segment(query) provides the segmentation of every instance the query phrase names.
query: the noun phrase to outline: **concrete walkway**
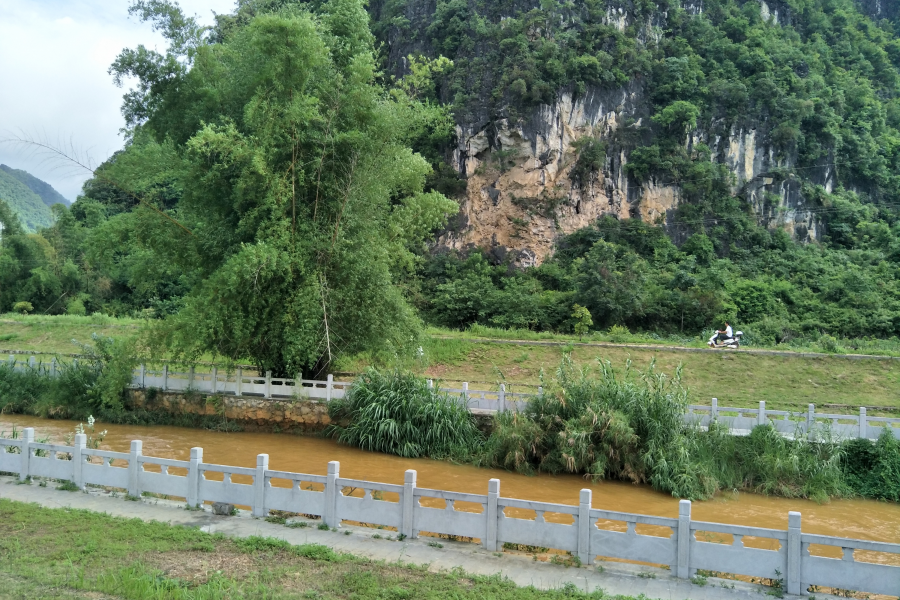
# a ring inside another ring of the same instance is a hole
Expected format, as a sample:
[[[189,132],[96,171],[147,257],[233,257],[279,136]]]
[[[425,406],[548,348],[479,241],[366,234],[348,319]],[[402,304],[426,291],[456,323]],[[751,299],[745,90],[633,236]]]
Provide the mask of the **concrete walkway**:
[[[0,477],[0,497],[16,501],[35,503],[45,507],[84,509],[116,516],[198,527],[204,531],[236,537],[263,536],[281,539],[293,544],[315,543],[329,546],[335,550],[380,561],[425,564],[434,572],[459,568],[470,574],[489,575],[499,574],[522,586],[533,586],[540,589],[558,588],[570,583],[582,590],[591,591],[600,588],[608,594],[636,596],[643,594],[651,599],[680,600],[741,600],[749,598],[761,599],[772,589],[742,582],[712,578],[703,586],[673,577],[667,570],[636,565],[600,561],[592,567],[571,568],[533,560],[530,556],[507,553],[490,553],[474,544],[440,540],[442,548],[428,546],[436,539],[424,537],[416,540],[393,541],[373,538],[377,533],[384,537],[392,533],[363,527],[341,527],[338,532],[317,530],[315,520],[306,528],[289,528],[252,517],[245,511],[234,517],[217,516],[210,513],[208,505],[204,511],[186,511],[183,503],[146,497],[138,501],[125,501],[122,492],[115,497],[109,492],[93,489],[86,493],[58,491],[52,482],[45,488],[36,484],[17,485],[15,477]],[[816,598],[827,598],[821,594],[816,594]]]

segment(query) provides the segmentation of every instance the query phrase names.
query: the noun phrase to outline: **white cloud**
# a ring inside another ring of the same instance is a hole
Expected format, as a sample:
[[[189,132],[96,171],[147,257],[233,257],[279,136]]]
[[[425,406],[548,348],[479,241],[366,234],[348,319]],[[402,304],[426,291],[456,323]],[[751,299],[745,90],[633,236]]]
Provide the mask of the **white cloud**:
[[[11,134],[43,139],[57,145],[73,146],[99,164],[122,146],[119,130],[125,125],[119,110],[124,90],[115,87],[106,70],[122,48],[141,45],[164,51],[165,41],[148,25],[128,16],[128,0],[0,0],[0,110],[0,138]],[[89,174],[48,160],[26,147],[0,143],[0,163],[26,170],[50,183],[67,198],[74,200]],[[225,14],[233,9],[235,0],[184,0],[179,2],[188,14],[197,14],[203,24],[212,24],[212,11]]]

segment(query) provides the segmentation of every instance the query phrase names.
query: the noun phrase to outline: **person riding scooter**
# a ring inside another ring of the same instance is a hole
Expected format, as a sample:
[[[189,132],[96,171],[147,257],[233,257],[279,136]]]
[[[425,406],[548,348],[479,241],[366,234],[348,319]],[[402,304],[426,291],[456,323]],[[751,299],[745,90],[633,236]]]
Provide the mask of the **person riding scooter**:
[[[743,331],[733,331],[729,323],[725,321],[725,330],[717,330],[715,334],[708,340],[708,345],[713,348],[736,349],[740,347],[741,340],[743,335]]]
[[[729,323],[726,321],[724,330],[717,330],[714,335],[710,338],[708,344],[713,347],[719,341],[724,341],[733,338],[733,330]]]

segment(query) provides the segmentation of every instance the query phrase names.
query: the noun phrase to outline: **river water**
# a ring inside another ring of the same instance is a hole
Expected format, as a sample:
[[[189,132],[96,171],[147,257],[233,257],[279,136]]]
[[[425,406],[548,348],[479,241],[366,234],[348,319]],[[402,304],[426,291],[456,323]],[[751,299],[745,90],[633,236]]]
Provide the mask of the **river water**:
[[[96,430],[107,429],[108,433],[101,446],[105,450],[128,452],[131,440],[142,439],[144,455],[188,461],[191,447],[203,447],[203,462],[255,468],[257,454],[268,453],[272,470],[325,475],[328,461],[339,460],[341,477],[402,485],[405,469],[416,469],[419,487],[486,494],[489,478],[501,479],[501,496],[530,500],[577,505],[580,489],[589,488],[593,491],[593,508],[675,518],[678,514],[678,499],[643,486],[620,482],[591,482],[575,475],[547,475],[527,476],[494,469],[486,469],[426,459],[406,459],[342,446],[329,439],[269,433],[227,433],[167,426],[98,425]],[[720,495],[711,500],[692,503],[692,519],[697,520],[786,530],[789,510],[802,512],[802,531],[809,533],[895,543],[900,542],[900,505],[872,500],[834,500],[825,504],[799,499],[789,499],[742,493]],[[74,429],[76,422],[17,415],[0,415],[0,431],[8,435],[12,428],[35,427],[35,439],[48,438],[54,443],[61,443]],[[872,561],[898,564],[897,557],[881,555]],[[757,545],[745,537],[747,546]]]

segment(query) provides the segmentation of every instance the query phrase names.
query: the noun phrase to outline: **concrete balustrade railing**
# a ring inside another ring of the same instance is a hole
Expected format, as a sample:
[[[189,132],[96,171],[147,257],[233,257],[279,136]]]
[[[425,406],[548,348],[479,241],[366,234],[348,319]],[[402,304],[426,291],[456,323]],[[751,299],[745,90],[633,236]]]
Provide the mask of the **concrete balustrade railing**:
[[[900,567],[861,560],[888,554],[900,559],[900,545],[802,533],[800,512],[789,512],[787,531],[695,521],[691,517],[691,501],[680,500],[678,519],[593,509],[591,489],[582,489],[576,506],[501,497],[499,479],[488,480],[487,495],[471,494],[417,487],[416,470],[406,470],[402,485],[341,478],[338,461],[327,463],[327,476],[270,470],[268,454],[258,455],[255,468],[203,463],[203,448],[192,448],[188,462],[143,456],[141,441],[133,441],[128,454],[87,448],[85,434],[75,435],[74,447],[34,442],[34,429],[25,428],[20,439],[0,438],[0,471],[16,474],[22,482],[33,476],[72,481],[79,489],[89,485],[119,488],[136,497],[146,492],[184,498],[189,505],[198,506],[205,502],[224,502],[250,507],[254,516],[263,517],[273,510],[320,516],[326,525],[335,528],[348,521],[392,527],[411,540],[426,532],[476,539],[489,551],[499,551],[505,542],[568,551],[586,565],[600,557],[667,565],[678,578],[692,578],[698,570],[783,580],[788,594],[802,594],[812,585],[895,596],[900,590]],[[768,539],[773,550],[744,546],[743,538]],[[637,531],[638,526],[653,526],[657,534]],[[829,548],[842,558],[827,558]]]
[[[777,431],[790,435],[813,436],[827,431],[837,439],[861,438],[866,439],[877,439],[885,427],[900,440],[900,418],[868,417],[865,407],[860,408],[859,415],[846,415],[815,412],[815,404],[809,404],[807,412],[769,411],[764,401],[759,402],[759,408],[719,407],[717,398],[713,398],[710,406],[690,405],[684,418],[689,422],[706,428],[713,420],[735,432],[748,432],[758,424],[771,424]],[[166,364],[159,370],[150,370],[143,364],[133,372],[132,387],[138,389],[157,389],[170,392],[188,392],[258,396],[269,398],[301,398],[324,401],[343,398],[353,383],[336,381],[329,374],[326,380],[310,380],[299,378],[273,378],[270,371],[262,376],[246,374],[239,367],[234,373],[220,372],[214,366],[210,373],[197,373],[193,368],[185,372],[170,372]],[[505,384],[498,385],[499,390],[472,390],[465,381],[460,388],[438,388],[444,392],[456,396],[470,409],[494,411],[521,411],[532,394],[507,392]],[[9,355],[9,363],[13,368],[37,370],[50,376],[57,375],[58,367],[55,358],[47,365],[38,363],[33,355],[26,364],[17,362],[15,355]],[[429,380],[429,387],[435,386],[433,380]]]

